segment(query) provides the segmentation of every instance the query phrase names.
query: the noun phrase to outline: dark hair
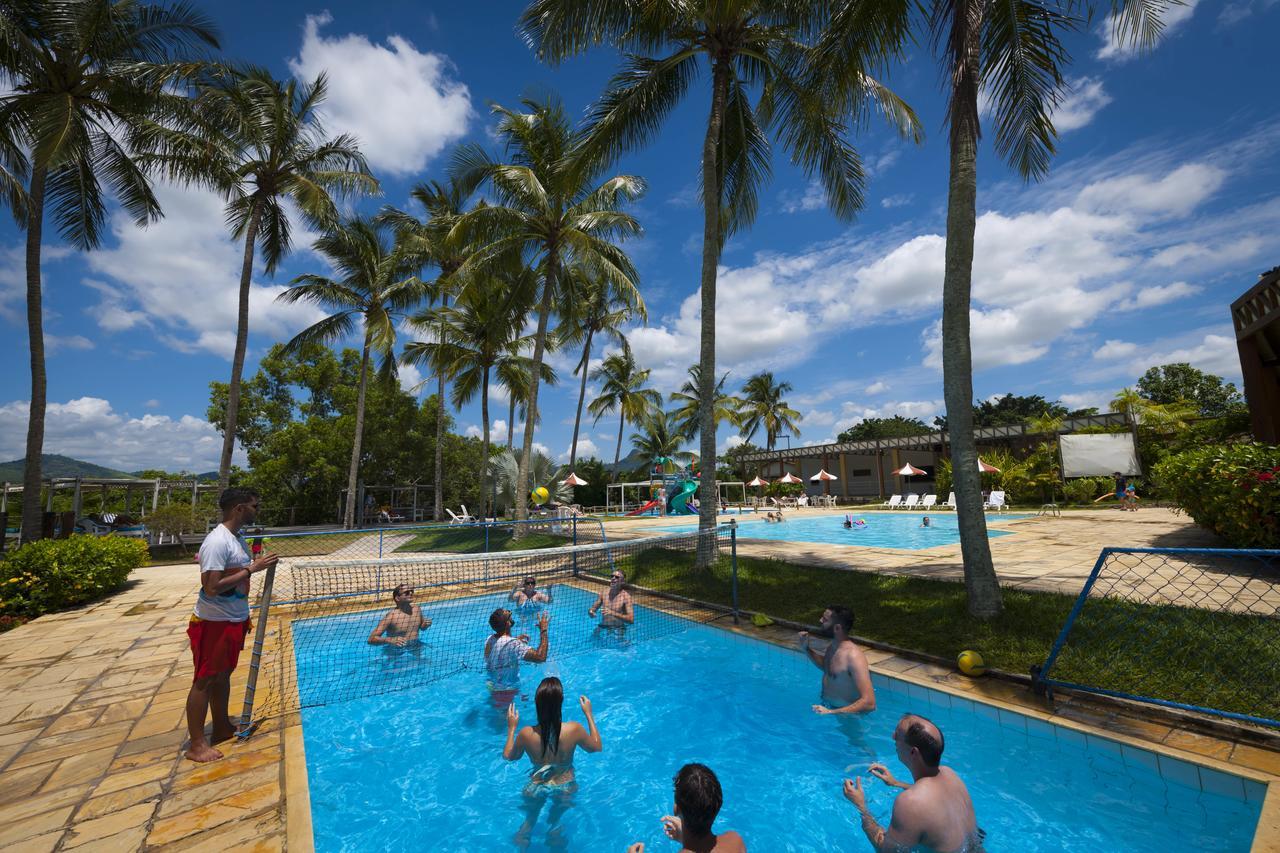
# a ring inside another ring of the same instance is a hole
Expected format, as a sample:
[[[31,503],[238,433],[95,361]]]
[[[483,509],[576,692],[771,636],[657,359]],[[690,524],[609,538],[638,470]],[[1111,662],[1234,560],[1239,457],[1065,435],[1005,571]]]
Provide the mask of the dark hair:
[[[532,575],[524,578],[524,585],[536,585],[536,578]]]
[[[926,718],[915,716],[905,732],[904,741],[911,747],[917,749],[927,767],[938,768],[944,749],[944,743],[941,731]],[[926,723],[933,726],[938,733],[937,739],[932,735]]]
[[[244,487],[233,487],[223,490],[219,498],[218,506],[224,513],[239,505],[243,504],[260,497],[259,493],[255,489]]]
[[[490,627],[497,633],[498,633],[509,627],[508,619],[504,616],[507,612],[505,608],[500,607],[491,613],[489,620]]]
[[[709,835],[713,823],[723,803],[723,797],[720,783],[712,770],[703,764],[691,763],[683,766],[674,778],[675,800],[685,831],[700,836]]]
[[[403,583],[396,586],[393,591],[393,600],[399,596],[402,592],[412,589],[409,585]]]
[[[537,728],[542,744],[542,756],[545,757],[547,753],[558,749],[562,723],[563,688],[560,680],[555,677],[547,677],[542,680],[535,693],[535,705],[537,713]]]
[[[624,570],[616,568],[612,570],[611,575],[616,574],[622,577],[620,578],[625,582],[626,578],[626,574]]]
[[[851,608],[843,605],[834,605],[829,605],[827,609],[831,611],[832,615],[832,626],[838,625],[842,626],[847,635],[851,631],[854,621],[854,614]]]

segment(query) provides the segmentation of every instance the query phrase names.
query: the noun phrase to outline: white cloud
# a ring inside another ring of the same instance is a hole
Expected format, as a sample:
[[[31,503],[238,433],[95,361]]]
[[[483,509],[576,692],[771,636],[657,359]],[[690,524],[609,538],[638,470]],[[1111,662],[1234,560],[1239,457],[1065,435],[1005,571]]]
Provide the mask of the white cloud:
[[[507,436],[507,424],[505,420],[497,419],[492,422],[490,430],[490,441],[494,444],[505,443]],[[465,432],[465,436],[476,438],[483,438],[483,432],[481,427],[473,424],[466,427]]]
[[[107,399],[83,397],[62,403],[49,403],[46,410],[45,452],[66,455],[127,471],[154,468],[170,470],[206,471],[217,468],[223,439],[208,421],[187,414],[176,419],[160,415],[147,414],[137,418],[115,411]],[[15,458],[24,452],[29,405],[25,400],[0,404],[0,458]],[[244,466],[248,460],[238,445],[232,461]]]
[[[1121,62],[1135,58],[1141,53],[1131,45],[1121,40],[1115,29],[1115,18],[1109,14],[1099,34],[1103,41],[1103,45],[1096,53],[1096,58]],[[1169,38],[1191,18],[1201,0],[1184,0],[1178,5],[1166,4],[1161,17],[1164,25],[1161,40]]]
[[[25,243],[0,248],[0,318],[16,323],[25,322],[26,278]],[[41,245],[41,279],[42,289],[47,298],[52,284],[56,290],[61,282],[57,278],[51,281],[48,267],[49,263],[59,261],[72,254],[71,249],[61,246]]]
[[[419,386],[425,381],[419,366],[412,364],[397,366],[397,377],[399,386],[403,392],[417,396],[421,396],[428,389]]]
[[[1156,253],[1150,260],[1153,265],[1168,268],[1176,268],[1180,272],[1195,271],[1214,268],[1228,263],[1239,264],[1254,259],[1273,248],[1272,240],[1262,235],[1250,234],[1222,243],[1211,245],[1198,241],[1192,241],[1176,244]]]
[[[148,399],[144,404],[144,408],[152,409],[159,408],[161,404],[159,400],[155,399]]]
[[[882,198],[880,203],[883,208],[890,209],[906,206],[914,200],[915,196],[913,193],[901,193],[892,195]]]
[[[532,444],[532,448],[534,452],[539,453],[550,458],[552,455],[550,449],[543,443],[535,441]]]
[[[782,211],[786,213],[806,212],[823,208],[827,202],[825,191],[817,181],[811,181],[803,191],[785,190],[778,195]]]
[[[1204,371],[1232,379],[1240,376],[1239,355],[1234,336],[1229,328],[1219,330],[1215,328],[1197,330],[1184,335],[1159,339],[1141,344],[1117,340],[1108,340],[1093,356],[1097,360],[1114,362],[1111,366],[1094,373],[1090,378],[1115,378],[1129,385],[1150,367],[1183,361]]]
[[[666,203],[678,207],[690,208],[700,206],[701,204],[701,196],[700,187],[697,181],[691,181],[666,200]]]
[[[95,348],[94,342],[81,335],[61,336],[45,332],[44,339],[46,350],[50,355],[63,350],[86,350]]]
[[[889,390],[889,386],[885,383],[881,381],[877,381],[868,386],[864,389],[864,393],[870,396],[879,394]]]
[[[104,331],[121,331],[144,325],[156,327],[160,339],[181,352],[208,351],[229,359],[233,352],[238,308],[238,289],[243,247],[231,239],[224,226],[223,202],[212,192],[156,183],[155,190],[167,217],[143,230],[119,209],[110,216],[109,226],[117,245],[90,253],[85,257],[92,270],[112,283],[87,278],[84,283],[102,294],[102,302],[89,310]],[[306,304],[286,305],[274,301],[285,286],[252,284],[250,292],[250,332],[278,340],[285,339],[324,316],[318,309]]]
[[[1082,77],[1070,82],[1070,90],[1052,113],[1052,120],[1057,131],[1063,133],[1083,127],[1089,124],[1097,113],[1114,100],[1105,92],[1101,78]]]
[[[446,56],[417,50],[404,36],[390,35],[384,45],[376,45],[363,35],[326,37],[319,31],[334,20],[328,12],[307,16],[299,55],[288,62],[291,73],[300,80],[309,82],[322,72],[328,72],[328,97],[320,108],[327,131],[354,135],[372,167],[400,176],[422,171],[446,146],[466,135],[473,114],[468,88],[453,77],[455,70]]]
[[[591,457],[600,457],[600,451],[596,444],[589,438],[579,437],[577,445],[576,459],[580,460]],[[567,463],[570,457],[570,447],[566,447],[565,451],[558,457],[558,461],[562,463]]]
[[[1100,348],[1094,351],[1092,358],[1102,360],[1110,360],[1132,358],[1139,349],[1138,344],[1119,340],[1107,340]]]
[[[1154,307],[1194,295],[1201,292],[1201,288],[1183,281],[1179,281],[1166,285],[1158,285],[1141,288],[1133,298],[1122,301],[1115,306],[1117,310],[1137,310]]]
[[[1070,410],[1074,410],[1090,408],[1095,408],[1102,412],[1110,411],[1110,402],[1115,395],[1113,391],[1093,390],[1074,393],[1067,393],[1059,396],[1059,401]]]
[[[1217,23],[1220,28],[1230,27],[1256,13],[1261,14],[1280,1],[1280,0],[1236,0],[1225,5],[1219,15]]]
[[[1188,163],[1159,178],[1146,174],[1130,174],[1103,180],[1086,186],[1079,194],[1077,202],[1085,208],[1096,213],[1143,214],[1161,216],[1185,216],[1214,194],[1222,186],[1227,174],[1224,169],[1205,163]]]

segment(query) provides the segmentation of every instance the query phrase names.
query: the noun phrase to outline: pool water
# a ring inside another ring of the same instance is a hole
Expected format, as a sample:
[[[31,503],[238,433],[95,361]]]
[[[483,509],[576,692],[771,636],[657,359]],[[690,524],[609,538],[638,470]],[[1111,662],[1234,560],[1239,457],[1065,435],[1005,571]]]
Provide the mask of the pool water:
[[[521,725],[535,723],[532,695],[540,678],[554,674],[565,682],[564,719],[583,721],[576,697],[585,693],[593,702],[604,745],[603,753],[575,755],[579,789],[566,804],[525,800],[521,792],[530,772],[528,760],[502,761],[506,722],[489,704],[478,656],[487,633],[484,617],[503,596],[479,596],[439,610],[430,633],[447,626],[458,648],[475,649],[476,671],[444,679],[424,688],[303,710],[303,723],[316,849],[323,851],[403,850],[498,851],[511,849],[620,852],[636,840],[657,851],[673,849],[659,822],[672,808],[672,777],[684,762],[699,761],[715,769],[724,790],[724,807],[715,827],[740,831],[753,851],[869,850],[840,787],[843,777],[861,774],[872,812],[886,826],[895,792],[867,775],[868,763],[883,761],[899,779],[910,776],[896,758],[890,734],[901,714],[911,711],[934,719],[947,738],[944,762],[961,774],[969,788],[989,851],[1098,851],[1249,850],[1266,786],[1236,777],[1155,755],[877,675],[877,711],[864,717],[817,716],[809,708],[816,699],[820,673],[797,652],[692,623],[681,632],[556,659],[556,632],[572,631],[593,597],[577,589],[556,587],[549,662],[524,665]],[[308,632],[294,623],[299,654],[347,654],[343,650],[298,643]],[[637,620],[655,616],[641,606]]]
[[[843,528],[844,515],[809,515],[786,511],[784,523],[766,522],[761,518],[738,522],[738,538],[912,550],[959,543],[958,520],[954,514],[929,514],[931,527],[921,527],[922,513],[851,513],[853,519],[863,519],[867,524],[863,527]],[[1009,535],[1014,531],[998,529],[998,524],[1030,516],[1013,514],[987,518],[989,538]],[[690,525],[655,528],[665,532],[689,531]]]

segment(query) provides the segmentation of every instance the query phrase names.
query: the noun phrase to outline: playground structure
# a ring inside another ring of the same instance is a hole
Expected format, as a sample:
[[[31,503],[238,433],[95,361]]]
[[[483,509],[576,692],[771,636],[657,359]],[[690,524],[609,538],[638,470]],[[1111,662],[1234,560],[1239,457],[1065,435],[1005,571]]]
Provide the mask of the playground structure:
[[[664,458],[655,461],[651,475],[647,481],[609,484],[606,488],[606,516],[621,515],[636,516],[649,513],[658,516],[696,514],[697,491],[701,480],[693,466],[676,467],[673,471],[664,470],[667,466],[675,464]],[[734,488],[741,490],[741,503],[746,502],[746,484],[739,481],[717,481],[719,501],[724,502]],[[634,490],[639,496],[633,501],[628,501],[628,490]],[[614,496],[615,488],[617,492],[616,502]]]

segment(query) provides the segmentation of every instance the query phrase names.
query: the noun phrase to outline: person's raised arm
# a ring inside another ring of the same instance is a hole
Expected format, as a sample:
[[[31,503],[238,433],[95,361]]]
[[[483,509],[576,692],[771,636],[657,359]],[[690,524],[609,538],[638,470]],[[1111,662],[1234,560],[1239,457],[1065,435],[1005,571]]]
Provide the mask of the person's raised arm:
[[[417,608],[419,620],[419,628],[422,629],[429,628],[433,621],[423,613],[420,607]]]
[[[518,760],[524,753],[523,747],[519,744],[516,734],[518,729],[519,713],[513,701],[507,708],[507,736],[503,751],[503,758],[508,761]]]
[[[509,594],[507,600],[511,601],[515,601],[517,596],[520,592],[522,588],[521,584],[517,583],[513,590]]]
[[[387,638],[382,636],[389,626],[392,615],[389,611],[378,623],[369,636],[367,642],[372,645],[387,644],[391,642],[391,638]]]
[[[548,603],[549,604],[553,602],[553,596],[549,588],[547,590],[539,593],[539,595],[544,603]]]
[[[798,640],[800,647],[805,653],[807,658],[816,666],[821,669],[825,670],[825,662],[822,654],[816,652],[810,645],[810,634],[806,630],[798,633]]]
[[[619,620],[627,624],[634,624],[635,620],[634,610],[632,606],[632,601],[629,593],[624,592],[621,597],[619,609],[612,614]]]
[[[539,644],[537,648],[528,650],[524,655],[524,659],[531,662],[540,663],[545,662],[547,658],[549,641],[548,632],[548,614],[544,612],[540,614],[538,621],[539,633],[540,633]]]
[[[602,740],[593,713],[592,705],[589,699],[584,695],[580,697],[580,705],[588,724],[588,737],[582,741],[581,745],[587,752],[600,752],[602,748]]]

